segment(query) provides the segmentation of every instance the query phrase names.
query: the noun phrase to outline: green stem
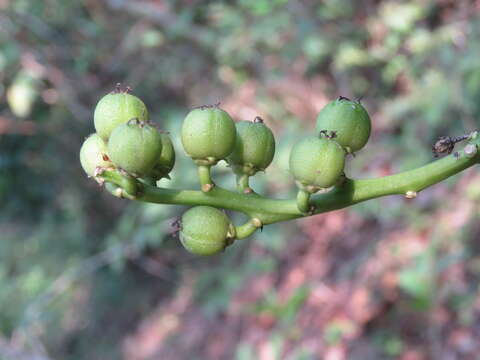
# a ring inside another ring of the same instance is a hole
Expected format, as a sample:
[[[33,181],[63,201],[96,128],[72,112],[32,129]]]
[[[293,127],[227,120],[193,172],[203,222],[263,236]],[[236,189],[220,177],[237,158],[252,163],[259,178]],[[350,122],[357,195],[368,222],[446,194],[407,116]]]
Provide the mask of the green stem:
[[[308,192],[302,189],[299,189],[298,191],[296,200],[299,211],[305,214],[309,212],[311,207],[310,203],[310,199],[311,193]]]
[[[123,194],[125,198],[135,199],[138,192],[140,185],[135,178],[127,174],[122,174],[115,170],[104,170],[97,176],[103,178],[106,182],[111,183],[124,190]],[[122,197],[122,193],[115,196]]]
[[[236,236],[234,237],[237,239],[242,239],[246,238],[250,236],[259,228],[263,226],[263,225],[260,220],[255,218],[256,219],[251,219],[244,224],[239,226],[236,226],[235,229]]]
[[[253,218],[258,218],[264,225],[344,208],[371,199],[389,195],[402,195],[412,197],[422,190],[478,163],[480,159],[477,149],[480,139],[476,139],[473,143],[475,151],[472,156],[472,152],[459,151],[457,157],[453,154],[416,169],[381,178],[361,180],[352,180],[348,179],[340,186],[336,187],[327,193],[315,195],[310,198],[310,204],[315,207],[313,213],[304,214],[298,209],[296,200],[279,200],[266,198],[254,193],[248,195],[226,190],[216,185],[208,194],[200,191],[168,189],[144,185],[142,191],[137,195],[136,200],[154,203],[188,205],[206,205],[241,212]],[[106,171],[100,175],[108,181],[115,182],[106,178]],[[123,180],[114,183],[122,187]],[[124,183],[131,187],[130,179]],[[205,184],[211,182],[205,180]]]
[[[249,175],[245,174],[236,174],[236,179],[237,191],[241,193],[250,193],[253,191],[252,190],[249,186]]]
[[[212,190],[214,186],[214,184],[211,178],[210,170],[210,166],[208,165],[198,165],[198,175],[202,191],[204,192],[208,192]]]

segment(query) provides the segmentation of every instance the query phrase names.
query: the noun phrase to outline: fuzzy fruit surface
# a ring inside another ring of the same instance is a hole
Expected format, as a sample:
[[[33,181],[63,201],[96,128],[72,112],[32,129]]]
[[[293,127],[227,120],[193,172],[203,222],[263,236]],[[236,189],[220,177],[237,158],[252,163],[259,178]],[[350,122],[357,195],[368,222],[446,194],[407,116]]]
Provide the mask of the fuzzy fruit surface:
[[[181,138],[183,146],[187,154],[195,160],[205,160],[212,164],[227,157],[232,152],[235,145],[236,131],[234,122],[228,113],[223,110],[216,107],[209,107],[207,108],[198,108],[191,111],[184,120],[181,132]]]
[[[94,176],[95,170],[98,167],[103,167],[105,168],[114,166],[109,160],[107,153],[107,145],[99,135],[95,133],[89,136],[84,142],[80,150],[80,160],[82,167],[86,173],[90,176]]]
[[[316,129],[317,133],[324,130],[331,132],[335,132],[336,135],[335,140],[350,153],[360,150],[367,142],[369,138],[371,130],[371,120],[365,108],[358,102],[349,100],[345,98],[340,98],[331,102],[324,107],[317,116],[316,125]]]
[[[149,173],[157,163],[161,153],[162,147],[161,136],[157,129],[147,123],[135,120],[131,120],[126,123],[119,125],[112,133],[109,139],[108,146],[108,154],[112,162],[118,167],[132,174],[139,175],[144,175]]]
[[[236,171],[244,173],[248,175],[253,175],[258,171],[263,170],[269,166],[273,159],[275,151],[275,140],[272,131],[262,122],[239,121],[236,124],[237,135],[234,149],[227,159],[229,163]]]
[[[111,134],[116,127],[134,118],[144,121],[148,121],[148,112],[144,103],[136,96],[126,93],[121,92],[119,93],[111,93],[104,96],[97,104],[94,113],[94,125],[98,135],[107,142]]]
[[[164,133],[160,133],[162,147],[159,159],[152,172],[153,178],[159,179],[166,176],[170,173],[174,166],[175,162],[175,152],[172,141],[171,142],[170,136]]]
[[[215,208],[208,206],[197,206],[190,209],[183,214],[181,221],[180,240],[183,246],[190,252],[197,255],[212,255],[221,251],[225,248],[230,225],[230,221],[226,215],[221,211]]]
[[[338,180],[343,171],[345,163],[345,151],[336,141],[325,138],[319,138],[315,136],[308,136],[293,146],[291,151],[289,161],[290,171],[297,181],[304,186],[312,186],[317,189],[332,187]]]

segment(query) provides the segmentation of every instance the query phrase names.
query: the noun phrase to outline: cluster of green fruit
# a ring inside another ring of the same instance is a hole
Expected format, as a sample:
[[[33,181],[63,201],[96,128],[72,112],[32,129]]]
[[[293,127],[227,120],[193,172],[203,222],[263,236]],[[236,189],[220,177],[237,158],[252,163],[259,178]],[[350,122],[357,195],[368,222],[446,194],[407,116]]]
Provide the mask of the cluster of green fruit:
[[[80,151],[80,159],[82,167],[88,175],[95,177],[101,169],[117,168],[143,180],[151,182],[168,176],[175,162],[175,154],[171,140],[167,134],[157,130],[153,124],[149,122],[147,109],[144,103],[136,96],[129,94],[129,88],[122,90],[118,85],[116,90],[102,98],[96,106],[94,114],[94,122],[96,133],[90,135],[84,142]]]
[[[158,180],[168,176],[175,163],[175,152],[168,134],[158,131],[148,119],[148,112],[145,105],[140,99],[117,87],[115,91],[103,97],[97,105],[94,115],[96,133],[86,139],[80,151],[80,161],[88,176],[96,177],[106,169],[113,169],[129,175],[146,184],[156,186]],[[225,159],[237,177],[237,188],[247,196],[256,196],[248,184],[248,178],[264,170],[272,163],[275,151],[274,135],[259,116],[252,121],[233,121],[229,114],[217,105],[196,107],[188,113],[182,125],[181,138],[185,152],[196,162],[202,191],[215,193],[215,186],[210,176],[210,167]],[[297,203],[299,210],[306,213],[312,210],[309,201],[310,194],[332,187],[342,179],[346,155],[362,148],[369,138],[371,125],[368,114],[359,102],[341,97],[326,106],[319,114],[317,120],[317,135],[305,138],[293,147],[290,156],[290,170],[299,188]],[[235,227],[224,212],[209,206],[194,206],[183,215],[180,224],[180,240],[188,251],[201,255],[211,255],[224,250],[239,234],[240,228]],[[257,218],[247,224],[251,229],[263,226]]]

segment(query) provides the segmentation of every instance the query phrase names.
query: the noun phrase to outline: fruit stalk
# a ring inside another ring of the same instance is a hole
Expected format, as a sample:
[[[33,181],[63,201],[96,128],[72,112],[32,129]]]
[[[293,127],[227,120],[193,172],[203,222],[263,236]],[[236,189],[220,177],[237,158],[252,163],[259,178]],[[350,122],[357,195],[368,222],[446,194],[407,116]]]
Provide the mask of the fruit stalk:
[[[249,175],[245,174],[236,174],[236,179],[237,191],[241,193],[250,193],[253,191],[252,190],[249,186]]]
[[[261,221],[257,218],[253,218],[248,221],[244,224],[235,227],[235,235],[236,233],[235,239],[238,240],[246,238],[252,235],[257,229],[262,228],[263,225]]]
[[[418,192],[426,188],[460,172],[478,163],[480,159],[478,152],[472,157],[463,151],[459,151],[458,156],[450,155],[419,168],[384,177],[361,180],[348,180],[328,192],[312,196],[309,203],[316,208],[312,213],[304,214],[298,209],[296,199],[288,200],[270,199],[257,194],[246,195],[224,189],[218,186],[214,188],[207,194],[200,191],[168,189],[145,185],[136,200],[155,203],[187,205],[207,205],[241,212],[251,217],[256,217],[265,225],[326,212],[343,208],[371,199],[389,195],[402,195],[406,196],[408,192]],[[477,148],[480,144],[480,139],[476,139],[466,146],[472,145]]]
[[[209,165],[198,165],[198,175],[201,187],[202,192],[209,192],[214,186],[214,184],[211,178],[210,167]]]
[[[299,189],[296,200],[299,211],[305,214],[309,212],[311,207],[310,202],[310,198],[311,194],[305,190],[301,189]]]

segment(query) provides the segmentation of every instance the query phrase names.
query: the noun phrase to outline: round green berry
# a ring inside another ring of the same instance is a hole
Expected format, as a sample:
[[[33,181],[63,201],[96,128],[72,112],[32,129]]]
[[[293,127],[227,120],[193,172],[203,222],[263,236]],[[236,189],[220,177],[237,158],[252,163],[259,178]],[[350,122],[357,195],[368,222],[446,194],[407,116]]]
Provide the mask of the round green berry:
[[[221,211],[213,207],[207,206],[196,206],[184,213],[181,219],[179,238],[182,244],[189,252],[198,255],[212,255],[221,252],[227,246],[227,238],[231,238],[232,228],[233,226],[227,216]]]
[[[335,141],[328,138],[309,136],[295,144],[291,151],[289,161],[290,171],[295,178],[299,186],[304,188],[311,193],[323,188],[328,188],[334,185],[339,179],[343,172],[345,163],[345,150]]]
[[[146,122],[133,119],[125,123],[120,125],[111,133],[108,143],[108,154],[112,162],[118,167],[136,176],[148,175],[157,163],[161,153],[162,147],[161,135],[157,129]]]
[[[94,123],[97,133],[107,142],[111,134],[116,127],[134,118],[144,121],[148,121],[148,112],[144,103],[137,97],[128,93],[127,91],[120,91],[118,87],[117,90],[104,96],[98,103],[94,112]]]
[[[169,135],[165,133],[160,133],[161,138],[162,148],[157,164],[154,167],[152,171],[152,176],[156,179],[161,179],[159,178],[167,177],[173,168],[175,163],[175,151],[171,140]]]
[[[80,150],[80,160],[82,167],[86,173],[90,176],[95,176],[95,171],[97,167],[107,168],[113,166],[107,154],[107,145],[99,135],[95,133],[89,136],[84,142]]]
[[[366,110],[359,102],[350,100],[341,96],[340,98],[331,102],[324,107],[317,116],[316,125],[316,131],[320,132],[324,131],[336,133],[335,141],[339,143],[349,153],[357,151],[364,147],[369,138],[371,130],[371,120]]]
[[[235,145],[236,131],[234,122],[227,112],[215,106],[204,106],[191,111],[184,120],[181,132],[181,138],[183,146],[187,154],[200,165],[215,165],[219,160],[224,159],[232,152]]]
[[[264,123],[260,117],[256,117],[253,122],[247,121],[240,121],[236,123],[237,136],[234,149],[227,159],[229,163],[233,168],[236,173],[241,173],[252,176],[257,172],[264,170],[269,166],[273,159],[275,151],[275,140],[272,132]]]

